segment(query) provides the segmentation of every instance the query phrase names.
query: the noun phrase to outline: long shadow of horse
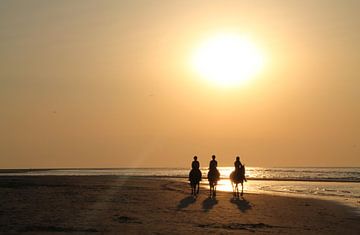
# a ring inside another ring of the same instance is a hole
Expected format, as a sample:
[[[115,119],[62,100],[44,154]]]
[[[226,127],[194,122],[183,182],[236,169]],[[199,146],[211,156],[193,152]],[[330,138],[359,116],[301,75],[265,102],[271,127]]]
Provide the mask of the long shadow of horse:
[[[237,198],[234,198],[230,199],[230,202],[236,205],[241,212],[245,212],[250,209],[252,208],[252,207],[249,201],[248,201],[244,198],[242,197],[241,199]]]
[[[197,200],[192,196],[188,196],[184,198],[179,202],[178,206],[177,204],[177,209],[179,210],[183,209],[187,207],[191,204],[195,202]]]
[[[207,212],[211,210],[218,202],[219,201],[215,199],[217,198],[211,198],[209,197],[205,199],[202,203],[202,207],[205,213],[206,212]]]

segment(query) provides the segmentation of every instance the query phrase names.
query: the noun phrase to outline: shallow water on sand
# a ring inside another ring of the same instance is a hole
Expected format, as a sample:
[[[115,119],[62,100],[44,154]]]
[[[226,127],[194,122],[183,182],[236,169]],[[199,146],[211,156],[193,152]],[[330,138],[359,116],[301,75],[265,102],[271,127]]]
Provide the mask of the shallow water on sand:
[[[360,183],[356,182],[325,182],[303,181],[287,181],[275,180],[277,181],[269,180],[264,181],[262,180],[248,180],[244,185],[244,193],[265,193],[278,195],[308,197],[324,199],[335,201],[354,207],[360,212]],[[218,182],[217,190],[232,192],[232,186],[229,179],[223,179]],[[202,184],[207,188],[207,181],[203,181]],[[241,185],[239,185],[240,189],[241,191]]]

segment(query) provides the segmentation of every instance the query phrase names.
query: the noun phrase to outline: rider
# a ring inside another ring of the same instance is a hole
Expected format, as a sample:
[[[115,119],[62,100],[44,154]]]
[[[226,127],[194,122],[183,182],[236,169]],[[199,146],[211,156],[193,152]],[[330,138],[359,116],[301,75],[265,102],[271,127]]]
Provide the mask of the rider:
[[[240,161],[240,157],[238,156],[237,155],[236,160],[234,163],[235,168],[236,172],[238,170],[243,166],[241,162]]]
[[[194,159],[192,163],[192,169],[199,169],[200,168],[200,164],[198,160],[197,162],[197,156],[194,156],[193,159]]]
[[[245,182],[247,181],[245,175],[245,167],[240,161],[240,157],[238,156],[237,155],[236,160],[234,163],[235,168],[235,172],[241,172],[241,174],[242,174],[245,181]],[[239,170],[243,169],[243,171],[242,172]]]
[[[192,190],[192,193],[190,193],[194,196],[198,194],[199,192],[199,182],[201,181],[202,175],[200,169],[200,164],[198,160],[197,162],[197,156],[194,156],[193,158],[192,165],[191,163],[192,168],[189,174],[189,179]],[[197,187],[197,191],[196,189]]]
[[[214,155],[212,155],[212,159],[209,164],[209,173],[211,172],[215,173],[215,177],[216,177],[218,181],[220,177],[220,173],[217,168],[218,163],[217,162],[215,159],[217,157]]]
[[[209,164],[209,169],[212,170],[216,169],[217,167],[217,161],[215,160],[216,156],[214,155],[212,155],[212,159]]]
[[[194,156],[193,159],[194,159],[191,165],[192,167],[192,168],[189,174],[189,179],[191,182],[191,178],[194,177],[198,177],[201,182],[202,175],[201,177],[200,165],[199,161],[197,160],[197,156]]]

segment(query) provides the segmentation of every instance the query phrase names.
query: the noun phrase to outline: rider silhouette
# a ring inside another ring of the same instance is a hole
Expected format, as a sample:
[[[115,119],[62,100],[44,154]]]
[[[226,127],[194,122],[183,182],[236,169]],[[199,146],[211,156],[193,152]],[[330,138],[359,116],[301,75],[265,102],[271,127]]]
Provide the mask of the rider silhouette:
[[[236,172],[238,170],[243,166],[241,162],[240,161],[240,157],[238,156],[237,155],[236,160],[234,163],[235,168]]]
[[[191,195],[196,196],[199,192],[199,183],[202,179],[202,175],[200,169],[200,164],[198,160],[197,162],[197,156],[194,156],[193,159],[194,159],[191,165],[192,167],[192,168],[189,174],[189,179],[192,190]]]
[[[240,158],[238,155],[236,158],[236,161],[234,162],[235,170],[236,173],[241,175],[246,183],[247,180],[245,176],[245,166],[240,162]]]
[[[217,167],[217,161],[215,160],[216,156],[214,155],[212,155],[212,159],[209,164],[209,169],[212,170],[216,169]]]
[[[197,162],[197,156],[193,156],[195,157],[192,159],[194,159],[192,163],[192,169],[199,169],[200,168],[200,164],[198,160]]]

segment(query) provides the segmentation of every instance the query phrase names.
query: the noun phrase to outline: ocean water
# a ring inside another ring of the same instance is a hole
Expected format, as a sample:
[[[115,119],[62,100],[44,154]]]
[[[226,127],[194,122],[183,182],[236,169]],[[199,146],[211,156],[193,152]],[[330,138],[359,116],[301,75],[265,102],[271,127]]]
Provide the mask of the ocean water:
[[[248,181],[244,185],[244,191],[254,193],[262,193],[299,196],[312,197],[333,200],[355,207],[360,211],[360,168],[296,168],[292,167],[284,168],[276,168],[246,167],[246,174]],[[171,178],[182,181],[187,181],[188,174],[190,169],[180,168],[118,168],[114,169],[40,169],[8,170],[0,170],[0,175],[23,176],[60,176],[111,175],[126,177],[129,176],[148,177],[165,178]],[[219,167],[221,178],[218,184],[218,190],[225,191],[232,191],[232,187],[228,177],[233,169],[232,167]],[[203,179],[202,185],[206,186],[207,182],[206,177],[207,169],[202,168]]]

